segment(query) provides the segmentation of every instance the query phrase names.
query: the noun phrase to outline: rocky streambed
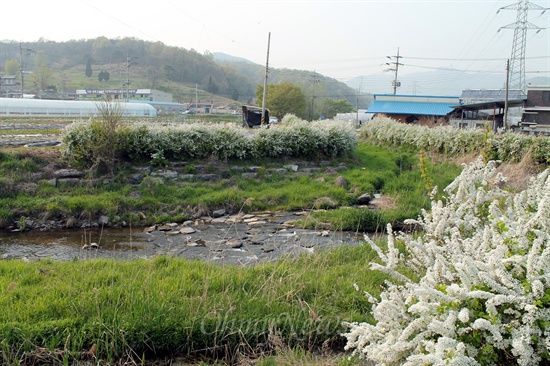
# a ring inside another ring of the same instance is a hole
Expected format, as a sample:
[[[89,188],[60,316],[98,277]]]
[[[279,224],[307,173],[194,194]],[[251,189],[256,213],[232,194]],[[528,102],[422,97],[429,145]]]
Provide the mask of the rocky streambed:
[[[310,253],[343,245],[359,245],[365,241],[362,233],[332,231],[325,229],[312,230],[300,228],[295,221],[308,212],[257,212],[252,214],[221,215],[214,217],[204,217],[180,223],[171,223],[143,228],[96,228],[6,233],[0,233],[0,258],[7,259],[39,260],[44,259],[63,260],[105,258],[112,258],[125,260],[166,255],[193,260],[201,260],[225,264],[250,265],[277,259],[284,255],[297,255],[303,253]]]

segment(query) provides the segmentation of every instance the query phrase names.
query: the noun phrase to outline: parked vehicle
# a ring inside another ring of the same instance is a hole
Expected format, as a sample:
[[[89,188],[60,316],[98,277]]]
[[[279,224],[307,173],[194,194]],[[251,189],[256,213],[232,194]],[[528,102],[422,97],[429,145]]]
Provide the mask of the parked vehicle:
[[[244,105],[246,106],[242,106],[243,127],[248,127],[250,128],[259,127],[263,125],[269,125],[270,121],[269,110],[265,109],[264,120],[262,124],[262,107],[248,106]]]

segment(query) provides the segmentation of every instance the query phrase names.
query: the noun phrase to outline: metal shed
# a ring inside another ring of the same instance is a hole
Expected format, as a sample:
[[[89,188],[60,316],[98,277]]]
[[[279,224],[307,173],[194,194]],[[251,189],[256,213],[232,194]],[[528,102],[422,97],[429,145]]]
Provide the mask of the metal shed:
[[[454,111],[453,106],[459,103],[459,98],[455,96],[431,96],[409,95],[400,95],[374,94],[374,100],[369,107],[366,113],[380,114],[385,115],[403,122],[411,122],[423,117],[443,118],[446,117]]]
[[[96,116],[100,114],[101,102],[83,101],[60,100],[25,99],[7,98],[0,98],[0,115],[27,115],[42,116],[46,115],[83,117]],[[155,117],[157,113],[155,108],[149,104],[145,103],[120,103],[123,116],[150,117]]]

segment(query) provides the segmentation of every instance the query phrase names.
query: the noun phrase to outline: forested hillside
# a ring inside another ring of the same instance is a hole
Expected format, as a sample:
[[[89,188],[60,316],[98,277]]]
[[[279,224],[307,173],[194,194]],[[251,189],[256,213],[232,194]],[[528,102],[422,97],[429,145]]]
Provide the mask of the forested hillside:
[[[174,101],[185,103],[200,99],[212,99],[216,102],[230,104],[255,103],[255,92],[257,87],[262,84],[265,76],[265,66],[243,61],[232,61],[218,59],[211,54],[200,54],[194,50],[168,46],[160,42],[152,42],[131,38],[110,39],[103,37],[93,39],[58,42],[46,40],[22,44],[14,41],[0,41],[0,61],[6,75],[15,75],[20,79],[20,63],[25,73],[25,93],[38,93],[47,90],[56,92],[58,95],[80,89],[99,88],[103,89],[124,88],[148,88],[162,90],[173,94]],[[365,108],[369,100],[369,96],[358,97],[357,92],[343,83],[311,71],[269,68],[268,83],[290,82],[300,86],[308,99],[317,101],[322,98],[345,99],[353,105]]]

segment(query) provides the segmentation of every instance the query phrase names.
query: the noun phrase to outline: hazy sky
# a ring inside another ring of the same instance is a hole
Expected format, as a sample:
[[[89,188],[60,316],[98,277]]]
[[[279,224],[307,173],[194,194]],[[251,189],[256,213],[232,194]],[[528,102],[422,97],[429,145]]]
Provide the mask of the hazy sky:
[[[516,4],[518,0],[435,0],[431,1],[405,0],[306,1],[296,0],[210,1],[158,0],[154,1],[91,0],[8,0],[1,3],[0,40],[35,41],[41,38],[54,41],[95,38],[99,36],[114,38],[127,36],[198,51],[222,52],[265,65],[267,57],[268,34],[271,33],[269,67],[309,70],[343,81],[350,77],[384,73],[388,56],[395,56],[399,47],[401,57],[400,75],[439,68],[450,68],[475,72],[479,71],[504,73],[506,61],[510,57],[514,30],[500,28],[516,22],[516,10],[503,10],[496,14],[499,8]],[[533,30],[527,31],[526,70],[529,76],[550,76],[550,11],[530,10],[528,22],[545,29],[538,33]],[[538,0],[531,3],[550,9],[550,0]]]

